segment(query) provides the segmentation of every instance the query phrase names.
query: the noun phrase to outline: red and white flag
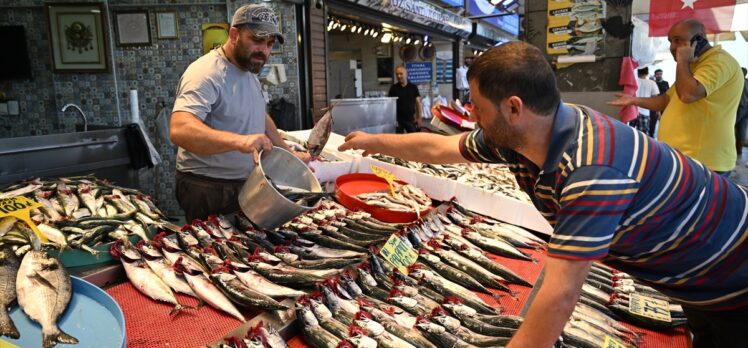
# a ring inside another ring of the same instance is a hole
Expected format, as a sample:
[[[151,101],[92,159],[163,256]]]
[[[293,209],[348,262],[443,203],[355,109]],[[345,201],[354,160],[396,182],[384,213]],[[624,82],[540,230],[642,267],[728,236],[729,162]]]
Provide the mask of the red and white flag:
[[[732,24],[736,0],[650,0],[649,33],[649,37],[667,36],[669,30],[671,26],[684,19],[691,18],[695,18],[703,23],[707,34],[731,31]]]

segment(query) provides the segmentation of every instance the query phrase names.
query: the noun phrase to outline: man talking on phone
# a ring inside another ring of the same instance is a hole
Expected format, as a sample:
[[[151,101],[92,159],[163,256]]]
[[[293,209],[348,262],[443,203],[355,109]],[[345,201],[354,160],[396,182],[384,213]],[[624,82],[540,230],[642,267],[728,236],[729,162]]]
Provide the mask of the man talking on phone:
[[[735,117],[744,82],[738,62],[719,46],[712,47],[706,39],[704,24],[694,19],[687,19],[677,23],[670,28],[668,35],[670,50],[677,64],[675,82],[666,93],[651,98],[640,98],[617,93],[618,99],[608,102],[609,105],[618,106],[634,105],[656,111],[664,110],[660,120],[659,140],[677,149],[700,162],[710,169],[722,175],[729,176],[730,171],[734,168],[736,159],[735,137],[734,132]]]

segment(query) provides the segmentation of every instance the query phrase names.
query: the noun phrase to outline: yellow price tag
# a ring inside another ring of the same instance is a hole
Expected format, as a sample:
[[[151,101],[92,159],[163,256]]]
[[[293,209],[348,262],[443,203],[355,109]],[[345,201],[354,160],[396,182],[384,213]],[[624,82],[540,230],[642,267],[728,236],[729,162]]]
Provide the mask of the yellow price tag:
[[[373,173],[377,176],[386,180],[389,185],[390,190],[393,197],[396,196],[394,186],[395,177],[394,174],[382,168],[372,165],[370,167]]]
[[[606,335],[605,338],[604,342],[601,348],[627,348],[630,347],[619,340],[613,337]]]
[[[17,196],[15,197],[0,199],[0,218],[8,216],[12,216],[26,223],[44,243],[47,243],[47,239],[38,229],[35,223],[32,222],[30,218],[30,211],[41,206],[41,204],[35,201],[29,199],[23,196]]]
[[[18,348],[20,347],[7,341],[3,339],[0,339],[0,348]]]
[[[417,261],[418,253],[399,238],[397,235],[393,234],[381,249],[379,253],[383,258],[395,266],[404,274],[408,274],[408,267],[412,265]]]
[[[665,322],[671,322],[671,319],[669,307],[669,303],[664,300],[649,297],[634,293],[629,294],[629,312],[641,316]]]

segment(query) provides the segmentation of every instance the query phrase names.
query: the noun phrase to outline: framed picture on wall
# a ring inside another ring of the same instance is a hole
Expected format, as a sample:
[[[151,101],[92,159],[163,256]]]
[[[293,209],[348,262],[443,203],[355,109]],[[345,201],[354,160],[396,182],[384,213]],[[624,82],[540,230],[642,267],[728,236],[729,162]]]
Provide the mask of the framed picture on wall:
[[[156,19],[157,37],[160,39],[175,39],[179,37],[178,14],[177,12],[160,12],[156,14]]]
[[[54,72],[105,72],[109,70],[107,48],[107,41],[104,17],[104,9],[102,3],[45,3],[44,7],[48,25],[49,42],[53,68]]]
[[[115,30],[118,46],[142,46],[151,44],[149,18],[147,11],[122,11],[115,14]]]

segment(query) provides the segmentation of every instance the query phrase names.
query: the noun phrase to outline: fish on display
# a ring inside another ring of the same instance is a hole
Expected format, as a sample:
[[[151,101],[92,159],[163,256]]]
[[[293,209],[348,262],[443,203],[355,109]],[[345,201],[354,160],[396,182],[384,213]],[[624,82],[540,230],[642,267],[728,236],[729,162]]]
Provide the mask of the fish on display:
[[[0,307],[0,336],[6,336],[15,339],[19,338],[20,334],[9,315],[8,311],[8,307],[16,301],[16,276],[20,265],[20,261],[17,257],[12,249],[8,246],[2,246],[0,249]]]
[[[70,276],[57,259],[51,257],[42,251],[30,250],[24,257],[19,267],[16,279],[16,289],[19,306],[29,318],[41,325],[42,329],[42,347],[46,348],[53,347],[58,343],[67,344],[78,344],[78,339],[62,331],[57,325],[57,320],[66,310],[72,296],[72,288]]]

